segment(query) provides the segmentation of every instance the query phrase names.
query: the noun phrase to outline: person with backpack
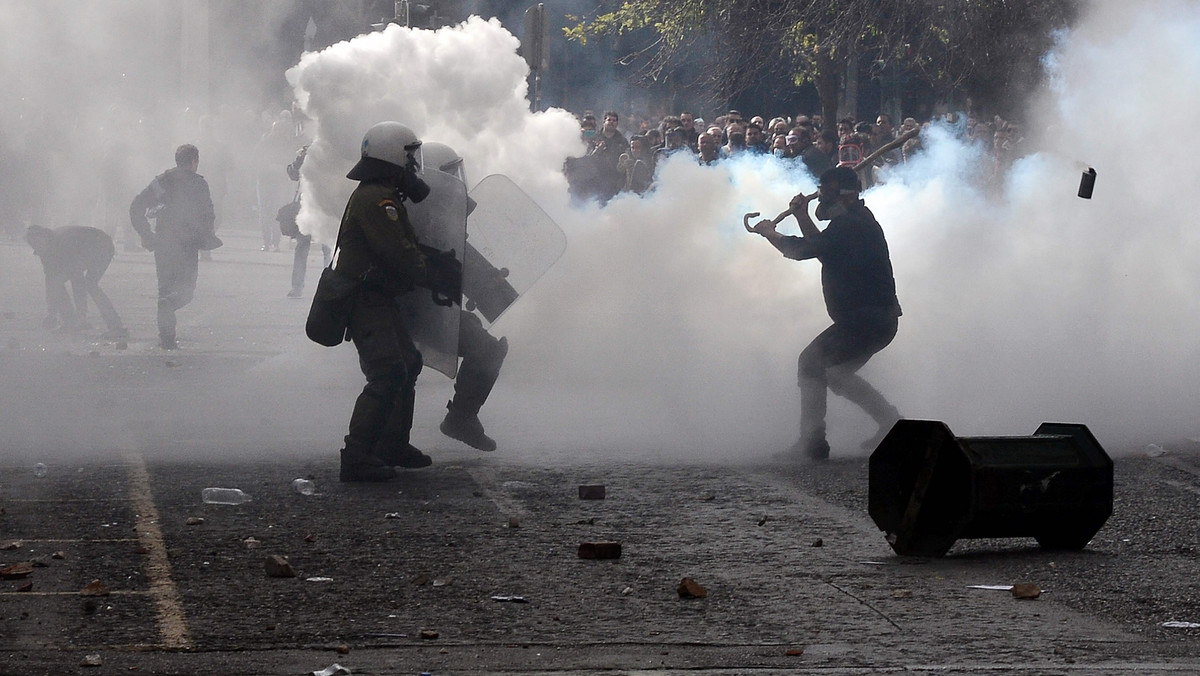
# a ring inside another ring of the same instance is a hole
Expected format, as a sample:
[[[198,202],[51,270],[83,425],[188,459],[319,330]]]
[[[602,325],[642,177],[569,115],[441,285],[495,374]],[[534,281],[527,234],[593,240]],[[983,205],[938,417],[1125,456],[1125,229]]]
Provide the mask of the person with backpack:
[[[215,214],[208,183],[198,172],[199,152],[195,145],[185,144],[175,150],[176,167],[156,176],[147,187],[136,196],[130,206],[131,224],[140,237],[143,248],[153,252],[158,283],[157,320],[161,347],[166,350],[177,350],[176,311],[192,301],[198,274],[199,251],[217,248],[222,244],[215,234]],[[152,230],[149,217],[155,218],[156,224]]]

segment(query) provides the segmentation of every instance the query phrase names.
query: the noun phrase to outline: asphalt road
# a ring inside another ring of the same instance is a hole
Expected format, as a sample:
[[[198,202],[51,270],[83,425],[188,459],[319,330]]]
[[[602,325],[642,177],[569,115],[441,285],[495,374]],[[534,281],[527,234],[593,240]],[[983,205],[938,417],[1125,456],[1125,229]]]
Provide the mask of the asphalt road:
[[[1043,552],[1032,539],[962,540],[942,559],[897,557],[868,516],[866,458],[842,459],[817,467],[586,458],[550,462],[520,444],[483,455],[436,435],[446,384],[423,381],[416,438],[437,464],[383,485],[339,485],[335,452],[356,386],[352,350],[307,351],[295,334],[308,304],[286,299],[291,255],[256,251],[253,234],[233,232],[202,271],[197,301],[181,314],[180,351],[165,353],[153,344],[153,266],[147,254],[120,254],[105,283],[134,334],[126,348],[99,340],[99,328],[75,336],[42,332],[38,261],[20,243],[0,243],[0,567],[31,562],[30,572],[0,581],[0,674],[305,674],[339,664],[358,674],[605,673],[838,674],[915,673],[1092,674],[1200,673],[1200,628],[1171,628],[1163,623],[1200,621],[1200,447],[1186,440],[1164,443],[1167,452],[1154,458],[1138,449],[1107,449],[1116,456],[1115,513],[1083,552]],[[201,490],[213,486],[241,488],[253,498],[241,506],[203,504]],[[621,542],[619,560],[581,560],[581,542]],[[1045,590],[1036,600],[1016,600],[1008,592],[971,588],[1029,582]],[[263,564],[269,556],[287,557],[295,577],[269,577]],[[676,587],[689,576],[707,590],[706,598],[681,598]],[[605,484],[605,500],[579,500],[580,484]],[[299,476],[313,479],[317,494],[302,496],[290,485]],[[96,579],[109,591],[98,597],[82,593]],[[314,253],[309,288],[320,265]]]

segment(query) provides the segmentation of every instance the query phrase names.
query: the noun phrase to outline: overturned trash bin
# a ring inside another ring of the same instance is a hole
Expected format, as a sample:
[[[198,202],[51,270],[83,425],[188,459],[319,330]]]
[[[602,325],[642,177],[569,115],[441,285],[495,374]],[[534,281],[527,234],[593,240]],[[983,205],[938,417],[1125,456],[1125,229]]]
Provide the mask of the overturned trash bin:
[[[869,514],[897,554],[941,557],[960,539],[981,538],[1032,537],[1047,549],[1083,549],[1113,512],[1113,462],[1084,424],[1043,423],[1031,437],[955,437],[944,422],[900,419],[874,451],[869,460]]]

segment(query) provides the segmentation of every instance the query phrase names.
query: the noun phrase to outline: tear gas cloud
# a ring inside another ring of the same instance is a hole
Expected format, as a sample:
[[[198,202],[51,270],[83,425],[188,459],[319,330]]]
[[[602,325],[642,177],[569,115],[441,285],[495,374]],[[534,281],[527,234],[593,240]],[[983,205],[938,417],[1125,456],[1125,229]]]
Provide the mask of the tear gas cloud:
[[[565,158],[583,153],[574,116],[560,109],[530,114],[519,42],[496,22],[474,18],[457,27],[424,32],[395,26],[305,55],[286,75],[316,134],[303,170],[301,229],[330,244],[353,183],[343,176],[356,160],[363,131],[388,118],[409,124],[424,140],[445,142],[464,156],[470,186],[492,172],[507,174],[557,220],[570,242],[563,257],[492,329],[512,344],[503,373],[481,417],[506,454],[587,459],[610,453],[625,457],[733,459],[764,455],[793,441],[798,430],[797,354],[827,324],[817,261],[787,261],[762,239],[741,229],[744,212],[779,213],[793,194],[815,188],[806,172],[768,158],[701,167],[680,156],[661,165],[653,194],[619,196],[604,207],[570,205],[561,168]],[[998,181],[979,181],[984,155],[943,125],[925,132],[925,152],[864,196],[888,235],[903,314],[896,341],[861,371],[908,417],[944,420],[956,434],[1028,434],[1046,420],[1086,423],[1109,450],[1197,435],[1191,398],[1198,376],[1197,235],[1190,226],[1200,199],[1189,183],[1200,137],[1187,133],[1200,95],[1185,84],[1200,81],[1200,8],[1191,2],[1164,0],[1134,5],[1095,2],[1046,59],[1053,87],[1033,108],[1024,133],[1038,136],[1038,152],[1021,159]],[[224,428],[260,400],[328,427],[322,438],[337,443],[361,378],[348,345],[330,352],[306,344],[298,332],[280,340],[285,352],[251,370],[248,379],[210,385],[229,393],[194,424]],[[450,383],[427,369],[420,381],[414,443],[434,450],[448,443],[435,430]],[[829,428],[835,456],[851,453],[875,430],[862,412],[831,396]],[[166,165],[179,135],[165,130],[145,166],[132,172],[142,184]],[[1100,173],[1092,201],[1074,197],[1081,170],[1090,164]],[[137,45],[131,27],[113,25],[114,35],[94,40]],[[97,106],[121,100],[89,88]],[[6,140],[36,138],[10,125]]]
[[[1200,10],[1186,2],[1159,2],[1135,8],[1099,2],[1046,59],[1053,90],[1033,109],[1028,134],[1044,130],[1037,153],[1021,159],[989,188],[977,179],[987,170],[982,153],[942,125],[925,132],[925,153],[864,197],[888,233],[904,316],[897,340],[862,371],[908,416],[945,420],[957,434],[1029,434],[1045,419],[1085,422],[1109,444],[1195,435],[1191,397],[1197,374],[1195,238],[1189,225],[1198,197],[1185,187],[1198,141],[1184,132],[1199,95],[1180,84],[1200,80]],[[622,195],[605,206],[568,207],[559,170],[563,158],[580,151],[574,122],[557,111],[530,115],[516,42],[494,23],[475,20],[433,33],[394,28],[306,56],[288,76],[329,148],[305,184],[317,199],[308,225],[329,237],[351,186],[341,176],[354,161],[360,135],[372,122],[388,118],[408,122],[424,139],[446,142],[462,153],[473,181],[493,171],[509,174],[555,216],[569,237],[568,251],[546,277],[494,327],[514,345],[484,421],[506,444],[571,455],[611,448],[642,456],[728,457],[784,446],[797,432],[796,355],[827,323],[816,262],[785,261],[769,244],[741,230],[742,213],[782,211],[793,193],[814,189],[812,177],[770,159],[728,162],[709,169],[678,158],[661,166],[656,191],[645,197]],[[837,454],[873,432],[864,414],[832,398],[830,428]],[[1093,201],[1078,200],[1074,189],[1087,162],[1101,174]]]

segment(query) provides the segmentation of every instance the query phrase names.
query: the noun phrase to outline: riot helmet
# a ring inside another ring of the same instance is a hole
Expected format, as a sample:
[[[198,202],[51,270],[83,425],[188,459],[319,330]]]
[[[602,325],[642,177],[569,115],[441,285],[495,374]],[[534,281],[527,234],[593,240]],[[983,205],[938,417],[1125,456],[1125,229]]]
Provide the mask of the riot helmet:
[[[362,180],[369,172],[370,165],[380,162],[384,162],[400,168],[410,168],[416,170],[416,161],[415,153],[423,143],[410,128],[398,122],[386,121],[372,126],[364,135],[361,146],[361,159],[346,176],[353,180]]]
[[[463,157],[462,159],[455,150],[448,145],[436,142],[429,142],[422,145],[420,151],[420,165],[423,171],[436,170],[456,177],[465,184],[466,180]]]
[[[423,200],[429,193],[429,186],[417,175],[419,164],[416,156],[421,146],[421,141],[410,128],[397,122],[389,121],[376,124],[367,131],[362,140],[360,161],[347,173],[347,178],[359,181],[384,180],[393,181],[403,194],[415,203]]]

